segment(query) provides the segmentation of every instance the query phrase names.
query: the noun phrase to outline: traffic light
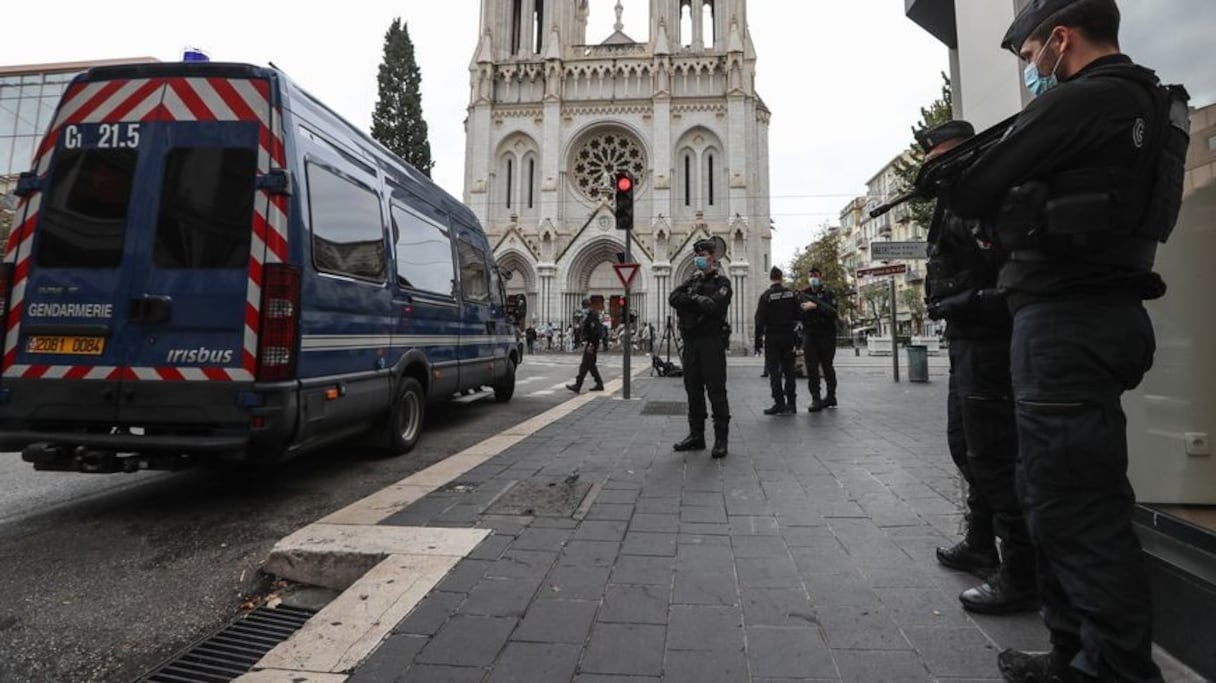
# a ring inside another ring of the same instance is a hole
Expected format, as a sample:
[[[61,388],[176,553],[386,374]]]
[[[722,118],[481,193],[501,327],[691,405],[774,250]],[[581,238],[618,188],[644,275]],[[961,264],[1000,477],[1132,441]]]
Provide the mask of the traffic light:
[[[629,173],[621,171],[616,174],[614,183],[615,193],[615,207],[616,229],[621,230],[631,230],[634,224],[633,203],[634,180]]]

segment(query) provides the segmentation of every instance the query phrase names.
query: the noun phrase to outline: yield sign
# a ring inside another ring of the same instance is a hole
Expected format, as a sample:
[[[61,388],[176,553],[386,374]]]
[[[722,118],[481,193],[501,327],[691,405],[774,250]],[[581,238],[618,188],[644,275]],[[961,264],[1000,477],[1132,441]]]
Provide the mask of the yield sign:
[[[619,280],[626,289],[630,288],[640,269],[640,264],[634,263],[628,264],[616,264],[613,266]]]

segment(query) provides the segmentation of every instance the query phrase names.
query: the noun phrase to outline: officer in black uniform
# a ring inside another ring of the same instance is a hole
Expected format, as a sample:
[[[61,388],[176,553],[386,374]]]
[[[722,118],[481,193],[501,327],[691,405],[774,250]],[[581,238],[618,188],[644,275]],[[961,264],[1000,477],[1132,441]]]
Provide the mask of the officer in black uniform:
[[[583,315],[579,338],[584,347],[580,367],[575,382],[565,387],[575,393],[580,393],[586,375],[590,373],[596,384],[588,391],[603,391],[605,387],[597,366],[597,360],[600,341],[603,334],[603,326],[596,311],[590,308],[592,301],[588,298],[582,299]]]
[[[729,329],[726,320],[732,295],[730,279],[719,272],[715,254],[717,246],[713,240],[701,240],[694,244],[696,269],[691,278],[673,290],[668,303],[677,311],[684,344],[684,382],[689,404],[689,435],[672,447],[677,451],[701,450],[705,449],[706,393],[712,407],[715,439],[712,451],[712,458],[726,457],[730,418],[726,387],[726,346]]]
[[[822,281],[822,272],[817,264],[810,269],[810,286],[802,292],[804,360],[812,401],[807,410],[812,413],[837,406],[837,379],[833,364],[836,350],[836,327],[837,315],[835,294]],[[827,393],[825,398],[821,398],[820,381],[821,366]]]
[[[926,282],[927,310],[930,319],[947,321],[950,359],[947,438],[951,456],[968,483],[967,532],[963,540],[951,548],[937,548],[937,558],[943,565],[984,576],[986,582],[959,595],[964,608],[980,613],[999,614],[1037,610],[1039,604],[1035,582],[1035,556],[1016,491],[1017,436],[1010,372],[1011,317],[1003,295],[995,288],[1004,254],[982,230],[979,222],[959,220],[939,201],[929,233],[928,278]],[[973,127],[966,121],[951,121],[916,135],[928,162],[975,135]],[[994,540],[997,535],[1003,540],[999,557]]]
[[[765,415],[796,415],[795,341],[794,326],[801,314],[799,293],[785,286],[783,273],[780,268],[773,267],[770,272],[771,287],[761,295],[755,316],[755,349],[758,354],[763,347],[766,374],[770,379],[770,385],[774,404],[763,411]]]
[[[1157,244],[1167,238],[1177,218],[1189,131],[1185,90],[1161,85],[1153,73],[1120,54],[1118,38],[1120,15],[1114,0],[1032,0],[1016,17],[1002,44],[1026,61],[1026,84],[1035,96],[1002,140],[954,183],[949,207],[962,217],[991,220],[1003,247],[1011,254],[998,279],[1013,312],[1012,370],[1019,443],[1019,484],[1024,513],[1040,555],[1040,588],[1053,651],[1036,655],[1007,650],[998,658],[1002,672],[1009,681],[1162,681],[1152,657],[1150,588],[1132,518],[1135,496],[1127,477],[1126,427],[1119,396],[1138,385],[1151,365],[1155,347],[1153,327],[1141,301],[1164,296],[1166,284],[1152,271]]]

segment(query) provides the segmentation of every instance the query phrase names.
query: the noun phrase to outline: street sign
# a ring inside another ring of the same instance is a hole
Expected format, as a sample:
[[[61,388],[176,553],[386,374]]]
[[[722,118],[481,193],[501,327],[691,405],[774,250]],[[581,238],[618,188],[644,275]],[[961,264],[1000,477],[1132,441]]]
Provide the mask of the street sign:
[[[632,263],[614,264],[614,269],[621,283],[626,289],[630,288],[640,269],[640,264]]]
[[[862,268],[857,268],[856,273],[857,277],[878,277],[902,274],[907,272],[907,264],[894,264],[892,265]]]
[[[870,246],[870,260],[920,260],[927,259],[927,242],[921,241],[891,242],[887,241],[871,241]]]

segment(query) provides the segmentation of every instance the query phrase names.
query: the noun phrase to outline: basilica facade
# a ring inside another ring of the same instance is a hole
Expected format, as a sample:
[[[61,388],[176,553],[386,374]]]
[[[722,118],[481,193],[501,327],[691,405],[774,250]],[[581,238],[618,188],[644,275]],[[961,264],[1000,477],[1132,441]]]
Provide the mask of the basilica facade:
[[[641,17],[644,1],[617,2],[615,31],[604,40],[588,41],[588,0],[481,0],[480,37],[471,65],[471,98],[467,123],[465,198],[489,233],[509,294],[526,296],[531,321],[563,326],[572,322],[585,296],[619,325],[622,288],[612,268],[625,250],[625,232],[614,229],[611,182],[616,171],[629,171],[637,181],[631,260],[643,266],[631,290],[629,309],[639,324],[653,324],[660,335],[671,312],[666,302],[670,291],[692,274],[693,243],[706,237],[718,240],[723,272],[733,281],[735,293],[730,319],[735,347],[750,346],[756,300],[768,283],[771,236],[769,198],[768,111],[755,90],[756,55],[747,26],[747,0],[648,0],[649,16]],[[645,43],[630,38],[628,22],[649,33]]]

